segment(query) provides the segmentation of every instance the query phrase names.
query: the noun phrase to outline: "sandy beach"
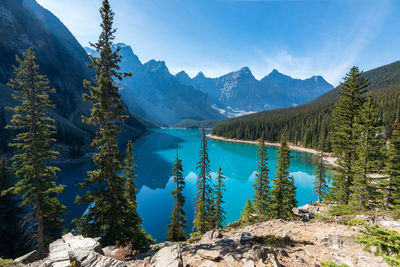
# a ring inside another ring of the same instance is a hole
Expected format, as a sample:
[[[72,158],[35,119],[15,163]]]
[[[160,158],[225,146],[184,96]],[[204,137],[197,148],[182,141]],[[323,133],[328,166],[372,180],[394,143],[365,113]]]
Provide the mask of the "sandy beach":
[[[256,141],[243,140],[224,138],[225,137],[216,136],[211,134],[207,134],[207,137],[211,139],[228,142],[242,143],[247,144],[256,145],[259,143]],[[317,154],[320,152],[314,149],[306,148],[294,145],[288,144],[289,148],[290,149],[296,151],[304,152],[313,154]],[[328,156],[324,156],[324,159],[327,164],[331,166],[336,166],[336,158],[332,157],[330,153],[325,153],[329,155]],[[268,146],[274,146],[279,147],[281,143],[276,143],[266,142],[264,143]]]

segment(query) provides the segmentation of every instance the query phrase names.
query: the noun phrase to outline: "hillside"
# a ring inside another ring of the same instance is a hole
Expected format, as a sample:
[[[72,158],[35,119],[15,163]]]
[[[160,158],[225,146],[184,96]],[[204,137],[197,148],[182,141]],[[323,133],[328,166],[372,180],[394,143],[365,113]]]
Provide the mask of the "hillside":
[[[94,80],[94,73],[86,65],[89,59],[85,51],[71,33],[56,16],[41,6],[34,0],[17,1],[13,0],[2,0],[0,4],[0,100],[1,106],[12,106],[16,104],[11,95],[11,89],[5,85],[13,75],[13,70],[12,66],[16,64],[15,55],[21,56],[26,49],[33,47],[37,57],[36,61],[40,66],[39,73],[47,75],[50,81],[50,85],[55,88],[57,93],[51,96],[56,108],[51,115],[56,121],[57,126],[68,129],[88,138],[92,130],[81,123],[81,115],[89,112],[90,106],[82,100],[82,95],[86,90],[83,86],[83,79]],[[141,133],[146,129],[145,124],[140,118],[132,116],[123,127],[125,133],[133,136]],[[7,113],[8,120],[12,114]]]
[[[316,99],[297,107],[267,111],[244,116],[228,120],[220,124],[213,128],[212,134],[228,138],[248,140],[256,140],[260,136],[262,131],[265,131],[265,136],[268,141],[273,142],[278,142],[280,133],[285,132],[289,141],[301,146],[312,148],[317,148],[319,142],[322,142],[326,150],[330,150],[330,144],[328,136],[330,125],[332,110],[335,103],[339,98],[340,87],[336,87]],[[383,120],[385,127],[384,135],[389,135],[391,124],[400,116],[400,109],[398,104],[400,99],[400,60],[393,63],[367,71],[363,74],[369,79],[370,84],[368,89],[373,96]]]

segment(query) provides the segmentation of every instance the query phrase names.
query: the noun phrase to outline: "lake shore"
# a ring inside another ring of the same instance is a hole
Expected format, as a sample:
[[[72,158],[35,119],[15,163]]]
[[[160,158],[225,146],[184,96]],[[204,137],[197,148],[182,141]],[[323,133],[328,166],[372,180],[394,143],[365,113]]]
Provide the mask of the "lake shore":
[[[232,139],[222,137],[210,134],[205,135],[211,139],[221,141],[239,143],[255,145],[259,144],[258,143],[257,141],[244,140]],[[314,149],[306,148],[299,146],[288,144],[288,146],[290,150],[302,152],[309,153],[316,155],[320,152]],[[337,158],[333,157],[332,157],[330,153],[326,153],[328,154],[328,156],[324,156],[324,159],[327,164],[331,166],[337,166],[335,162]],[[264,143],[268,146],[273,146],[280,147],[280,143],[276,143],[266,142]]]

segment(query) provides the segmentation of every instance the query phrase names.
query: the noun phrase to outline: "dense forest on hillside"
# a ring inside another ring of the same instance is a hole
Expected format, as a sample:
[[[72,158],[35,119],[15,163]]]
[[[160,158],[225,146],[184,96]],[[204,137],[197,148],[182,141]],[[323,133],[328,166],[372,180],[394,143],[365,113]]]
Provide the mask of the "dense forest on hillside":
[[[267,111],[257,113],[228,120],[220,124],[213,128],[212,134],[233,139],[254,140],[258,139],[263,131],[265,132],[265,140],[272,142],[278,142],[281,133],[284,131],[289,141],[295,144],[310,148],[318,148],[321,144],[324,150],[331,150],[331,146],[329,138],[329,132],[333,107],[339,98],[340,87],[337,87],[318,98],[306,104],[297,107]],[[378,108],[379,115],[383,118],[385,136],[390,135],[390,128],[394,121],[399,118],[400,110],[398,105],[400,98],[400,60],[391,64],[387,65],[365,72],[364,75],[369,81],[368,89],[371,93]]]

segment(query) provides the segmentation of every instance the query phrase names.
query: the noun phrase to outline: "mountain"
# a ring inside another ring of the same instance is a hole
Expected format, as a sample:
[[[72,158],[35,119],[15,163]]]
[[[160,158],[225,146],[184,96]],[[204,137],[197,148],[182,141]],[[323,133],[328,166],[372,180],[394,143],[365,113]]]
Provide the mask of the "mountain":
[[[0,5],[0,96],[1,105],[11,106],[15,104],[11,96],[11,90],[5,85],[13,75],[12,65],[16,65],[15,55],[20,56],[28,47],[33,47],[37,57],[36,61],[40,66],[39,72],[48,76],[51,85],[58,92],[51,97],[57,108],[51,114],[56,120],[57,125],[70,128],[84,135],[92,131],[89,127],[81,123],[81,115],[89,112],[89,105],[82,100],[82,95],[86,90],[83,86],[83,79],[94,80],[94,73],[85,65],[89,60],[86,52],[71,33],[58,18],[38,4],[35,0],[1,0]],[[131,117],[123,127],[126,134],[137,135],[144,131],[144,126],[137,117]]]
[[[226,118],[212,108],[210,99],[208,95],[190,85],[186,85],[179,82],[177,78],[170,73],[164,61],[151,60],[143,65],[134,53],[131,47],[121,43],[116,45],[120,48],[120,55],[122,56],[121,71],[132,73],[132,77],[125,79],[120,85],[122,89],[121,92],[123,99],[131,111],[153,122],[166,126],[173,125],[183,120],[193,120],[197,121],[215,119],[221,119]],[[86,52],[96,56],[96,52],[87,47]]]
[[[329,134],[332,110],[339,97],[340,87],[336,87],[323,95],[303,105],[291,108],[280,109],[256,113],[228,120],[214,127],[212,133],[216,135],[234,139],[253,140],[257,139],[264,130],[267,141],[277,142],[281,133],[284,131],[289,141],[305,147],[316,148],[322,143],[324,149],[329,150],[330,148]],[[379,114],[383,118],[383,122],[385,127],[384,135],[390,135],[391,131],[391,125],[395,120],[400,118],[400,60],[393,63],[364,72],[364,76],[369,79],[370,84],[368,89],[374,98],[378,108]]]
[[[274,70],[270,74],[259,80],[255,78],[248,67],[244,67],[238,71],[232,72],[217,78],[208,78],[201,72],[192,79],[183,71],[176,74],[176,78],[182,83],[193,86],[199,90],[209,95],[214,107],[229,117],[240,115],[246,113],[295,106],[302,104],[319,96],[333,88],[333,86],[328,83],[320,76],[314,76],[305,80],[295,79],[291,77]]]

